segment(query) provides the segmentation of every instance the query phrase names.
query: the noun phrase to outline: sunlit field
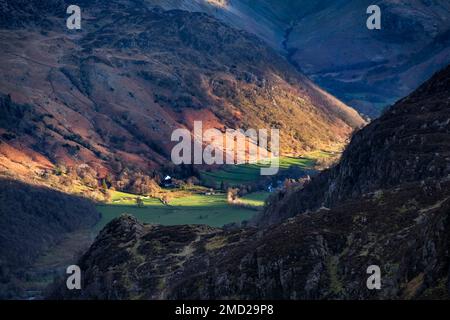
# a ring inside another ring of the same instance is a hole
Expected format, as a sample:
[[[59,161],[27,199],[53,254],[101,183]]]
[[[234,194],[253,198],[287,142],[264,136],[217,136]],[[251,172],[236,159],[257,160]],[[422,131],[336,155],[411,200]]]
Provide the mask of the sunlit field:
[[[165,190],[173,196],[168,204],[164,204],[160,199],[147,197],[116,191],[112,191],[110,201],[105,204],[98,205],[97,209],[102,213],[102,219],[96,226],[96,230],[100,230],[111,220],[125,213],[133,215],[140,221],[144,223],[167,225],[202,224],[218,227],[232,223],[238,223],[249,219],[262,209],[265,201],[270,193],[265,191],[251,193],[239,199],[239,205],[232,205],[227,202],[227,197],[224,191],[215,191],[209,194],[207,188],[201,187],[195,187],[188,190]],[[253,164],[233,165],[225,166],[218,170],[209,172],[201,171],[201,182],[220,188],[223,183],[230,187],[242,185],[258,181],[261,177],[260,172],[261,168],[268,167],[266,163],[261,162]],[[328,152],[318,151],[299,158],[289,157],[280,157],[280,172],[295,167],[306,171],[313,170],[318,159],[330,157]],[[138,206],[136,200],[139,196],[142,201],[142,207]]]
[[[256,209],[243,208],[231,205],[227,203],[226,194],[203,195],[199,194],[195,194],[171,200],[169,205],[163,204],[159,199],[149,198],[142,198],[144,207],[140,208],[136,205],[136,195],[128,194],[120,192],[114,192],[110,203],[96,206],[103,216],[101,220],[96,226],[97,231],[105,226],[111,220],[125,213],[133,215],[140,221],[146,223],[169,225],[202,224],[218,227],[231,223],[250,219],[253,215],[257,213]],[[263,204],[269,193],[263,192],[258,192],[242,198],[242,202],[251,206],[262,208]]]
[[[268,166],[266,163],[260,162],[261,163],[237,165],[226,165],[219,170],[209,172],[207,171],[201,171],[201,180],[212,185],[215,183],[218,188],[222,182],[232,186],[254,182],[261,179],[260,169]],[[313,169],[318,159],[329,157],[327,152],[318,151],[299,158],[289,157],[280,157],[279,164],[280,171],[286,170],[292,167],[298,167],[305,170],[309,170]]]

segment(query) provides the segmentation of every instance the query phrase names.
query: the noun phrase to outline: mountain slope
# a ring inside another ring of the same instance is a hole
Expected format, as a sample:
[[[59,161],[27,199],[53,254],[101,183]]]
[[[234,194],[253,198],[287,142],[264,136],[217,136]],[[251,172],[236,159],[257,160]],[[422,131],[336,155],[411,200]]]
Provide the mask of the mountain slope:
[[[415,93],[395,105],[382,117],[355,135],[339,166],[321,174],[303,189],[292,193],[272,205],[269,212],[276,217],[267,221],[275,223],[267,228],[252,228],[229,230],[216,229],[202,226],[178,226],[168,227],[140,224],[134,217],[124,216],[113,221],[103,229],[90,249],[79,261],[84,274],[85,289],[75,293],[66,291],[64,285],[55,284],[50,298],[155,299],[429,299],[449,299],[450,189],[449,145],[450,137],[450,91],[450,66],[419,88]],[[381,290],[369,290],[366,285],[367,270],[372,264],[381,268]],[[326,199],[330,199],[330,208],[316,208]],[[396,168],[400,162],[402,166],[395,175],[391,168]]]
[[[406,96],[434,73],[450,63],[450,3],[446,1],[399,1],[383,0],[381,1],[333,1],[324,9],[296,21],[287,41],[287,47],[291,52],[291,59],[299,64],[306,73],[325,88],[362,112],[374,116],[379,114],[383,107],[391,104],[401,97]],[[382,15],[382,28],[378,32],[366,29],[367,7],[373,4],[380,6]],[[325,44],[331,50],[321,50]]]
[[[209,12],[228,24],[253,33],[287,56],[289,60],[324,88],[359,111],[372,117],[379,116],[383,108],[408,94],[434,73],[450,63],[450,5],[448,1],[423,1],[369,0],[357,1],[335,0],[331,1],[317,0],[243,0],[223,1],[222,6],[206,0],[186,1],[154,1],[146,1],[146,3],[171,7],[180,7],[188,10]],[[380,6],[382,14],[382,29],[377,32],[366,29],[367,7],[374,4]]]
[[[2,108],[10,111],[2,115],[0,154],[3,173],[12,175],[37,177],[57,165],[63,165],[79,175],[79,166],[87,166],[97,178],[118,174],[125,169],[149,172],[166,166],[172,145],[170,135],[175,128],[192,128],[193,121],[202,119],[205,128],[262,128],[275,127],[281,130],[282,152],[286,154],[300,154],[306,151],[343,145],[353,130],[363,125],[364,121],[356,112],[316,86],[264,43],[248,33],[231,28],[207,15],[176,10],[147,9],[143,1],[79,1],[84,17],[82,31],[67,31],[60,9],[65,7],[65,1],[54,0],[47,3],[6,1],[1,8],[1,15],[9,19],[2,26],[0,55],[3,61],[0,82]],[[22,124],[18,127],[6,125],[14,121]],[[10,110],[23,110],[16,113]]]

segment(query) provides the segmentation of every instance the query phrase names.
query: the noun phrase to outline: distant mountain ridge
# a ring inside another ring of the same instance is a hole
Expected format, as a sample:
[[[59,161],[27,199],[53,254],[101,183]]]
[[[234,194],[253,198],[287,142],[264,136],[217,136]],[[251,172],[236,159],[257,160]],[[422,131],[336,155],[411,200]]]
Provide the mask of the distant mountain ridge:
[[[393,0],[361,1],[277,0],[235,0],[223,1],[201,0],[146,0],[132,1],[122,0],[118,2],[110,2],[109,6],[124,9],[131,6],[152,8],[156,6],[166,9],[180,9],[195,12],[204,12],[221,20],[229,25],[254,34],[288,58],[290,62],[325,89],[362,113],[372,117],[379,116],[383,108],[411,92],[434,73],[450,63],[450,23],[448,17],[450,13],[450,4],[444,0],[433,1],[419,0],[399,2]],[[4,7],[13,6],[22,14],[22,19],[14,19],[12,14],[4,14],[0,23],[10,26],[19,25],[31,18],[37,23],[48,25],[52,21],[42,16],[31,16],[29,2],[18,0]],[[368,5],[379,5],[382,12],[382,29],[378,31],[366,29],[367,12]],[[38,4],[39,8],[46,7],[62,16],[63,1],[50,4]],[[79,2],[81,6],[88,7],[92,5],[101,6],[103,1]]]
[[[150,0],[145,3],[172,8],[176,7],[194,11],[203,11],[215,16],[229,24],[253,33],[287,56],[291,62],[325,89],[362,113],[374,117],[380,115],[382,109],[410,93],[434,73],[450,63],[450,2],[443,0],[434,1],[420,0],[409,1],[379,0],[375,1],[369,0],[352,1],[342,0],[257,0],[233,0],[222,6],[212,4],[206,0],[185,1],[175,0],[169,1]],[[369,5],[379,5],[382,13],[382,29],[373,31],[366,28],[366,21],[369,16],[366,12]]]

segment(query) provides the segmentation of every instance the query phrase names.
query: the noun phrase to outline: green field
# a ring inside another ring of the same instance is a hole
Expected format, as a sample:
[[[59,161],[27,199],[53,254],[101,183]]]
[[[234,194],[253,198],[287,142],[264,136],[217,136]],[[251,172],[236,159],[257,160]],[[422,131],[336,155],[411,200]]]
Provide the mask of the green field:
[[[250,209],[232,206],[227,203],[225,194],[207,195],[194,194],[174,199],[170,201],[170,205],[163,205],[160,200],[151,198],[143,198],[144,204],[144,208],[138,208],[135,203],[136,195],[128,194],[121,192],[113,192],[111,203],[97,206],[97,210],[102,213],[102,219],[96,226],[97,231],[104,227],[108,222],[124,213],[133,214],[140,222],[167,225],[202,224],[219,227],[225,224],[247,220],[257,213],[257,211]],[[269,193],[261,192],[252,194],[242,198],[242,202],[257,207],[262,207],[265,199]]]
[[[225,165],[219,170],[209,172],[205,171],[200,172],[201,180],[205,183],[219,187],[222,181],[230,186],[234,186],[257,181],[262,177],[260,173],[261,168],[267,167],[267,164],[261,163],[257,163],[253,164],[231,165]],[[299,158],[287,157],[280,157],[280,162],[279,164],[280,170],[286,170],[293,166],[296,166],[306,170],[310,170],[314,168],[317,159],[323,157],[327,157],[327,153],[323,152],[315,152]]]
[[[227,204],[226,194],[205,195],[207,188],[201,187],[196,187],[190,190],[164,190],[171,198],[169,205],[163,204],[159,199],[142,197],[144,208],[138,208],[135,199],[139,196],[116,191],[112,192],[110,203],[96,206],[102,215],[102,219],[96,226],[97,231],[104,227],[111,220],[125,213],[132,214],[141,222],[165,225],[204,224],[217,227],[221,227],[225,224],[247,220],[256,214],[258,207],[263,208],[265,199],[269,196],[269,192],[256,192],[241,198],[240,203],[246,207]],[[261,179],[260,169],[265,166],[264,163],[234,165],[224,166],[219,170],[211,172],[201,171],[201,180],[219,188],[222,181],[230,186],[232,186],[254,182]],[[317,159],[330,156],[325,152],[318,151],[301,158],[285,157],[280,157],[280,170],[286,170],[293,166],[308,170],[314,169]]]

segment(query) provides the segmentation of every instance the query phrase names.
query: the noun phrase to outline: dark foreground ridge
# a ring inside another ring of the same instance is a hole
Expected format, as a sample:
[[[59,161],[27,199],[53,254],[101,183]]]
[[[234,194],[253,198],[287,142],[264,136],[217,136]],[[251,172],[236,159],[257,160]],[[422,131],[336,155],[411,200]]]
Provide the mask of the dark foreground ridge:
[[[320,299],[449,298],[448,274],[449,270],[450,152],[450,67],[436,75],[413,94],[392,107],[384,116],[356,134],[340,165],[314,179],[303,191],[299,190],[273,201],[262,221],[264,227],[230,231],[202,226],[177,226],[167,227],[141,224],[135,218],[126,215],[109,223],[79,262],[83,275],[83,289],[75,292],[67,291],[63,282],[55,285],[50,298],[151,299]],[[367,290],[367,268],[371,265],[381,266],[382,290]]]

